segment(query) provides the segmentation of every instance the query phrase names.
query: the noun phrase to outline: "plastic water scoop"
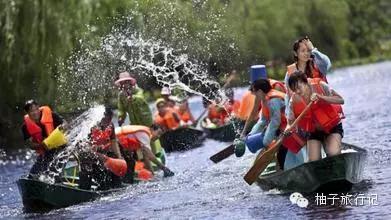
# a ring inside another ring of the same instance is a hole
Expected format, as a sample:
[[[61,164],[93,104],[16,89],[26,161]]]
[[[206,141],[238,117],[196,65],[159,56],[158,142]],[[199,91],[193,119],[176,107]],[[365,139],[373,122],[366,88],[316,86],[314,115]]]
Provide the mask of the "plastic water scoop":
[[[57,148],[66,144],[67,144],[67,139],[63,131],[58,127],[55,129],[54,129],[51,133],[43,142],[48,150],[56,149]]]

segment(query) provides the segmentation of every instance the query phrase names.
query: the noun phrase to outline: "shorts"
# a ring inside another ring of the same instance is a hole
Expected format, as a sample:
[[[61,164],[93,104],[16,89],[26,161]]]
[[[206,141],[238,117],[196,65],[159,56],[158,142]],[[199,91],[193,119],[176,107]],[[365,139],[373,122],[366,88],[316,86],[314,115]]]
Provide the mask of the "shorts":
[[[343,128],[342,123],[337,124],[335,127],[331,129],[330,133],[326,133],[323,131],[317,131],[310,133],[308,140],[318,140],[322,142],[331,134],[336,133],[341,135],[342,138],[344,136],[344,132]]]

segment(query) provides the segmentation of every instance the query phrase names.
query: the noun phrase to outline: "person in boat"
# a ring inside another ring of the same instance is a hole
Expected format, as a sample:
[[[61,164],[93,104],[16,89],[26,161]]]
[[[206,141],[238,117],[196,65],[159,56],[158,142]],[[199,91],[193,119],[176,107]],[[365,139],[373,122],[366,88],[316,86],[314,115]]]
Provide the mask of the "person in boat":
[[[60,146],[57,148],[52,149],[48,149],[44,141],[57,127],[63,128],[67,128],[67,122],[58,114],[52,111],[52,109],[48,106],[41,106],[34,100],[27,100],[24,106],[24,111],[27,113],[24,117],[24,122],[21,128],[24,140],[26,145],[31,149],[35,150],[38,156],[35,163],[30,170],[29,176],[32,178],[36,177],[43,172],[47,170],[50,163],[64,146]]]
[[[289,102],[290,109],[288,117],[288,124],[296,118],[310,101],[315,101],[310,110],[298,123],[298,127],[309,133],[309,136],[307,142],[307,148],[309,161],[313,161],[321,159],[321,145],[323,141],[325,144],[325,151],[328,156],[333,156],[341,153],[341,141],[343,137],[343,129],[340,115],[335,106],[344,104],[344,99],[326,83],[319,78],[307,78],[307,74],[299,70],[291,74],[288,80],[289,89],[293,92]]]
[[[115,81],[115,85],[120,89],[118,96],[118,101],[117,105],[118,109],[118,125],[121,126],[124,122],[128,114],[129,117],[129,121],[131,125],[143,125],[148,127],[152,126],[153,122],[152,113],[147,102],[144,97],[143,92],[137,85],[136,79],[131,76],[130,73],[125,71],[120,73],[117,81]],[[155,143],[151,143],[153,153],[157,153],[157,148]]]
[[[295,41],[293,45],[294,63],[287,66],[287,71],[285,75],[285,83],[287,91],[286,96],[285,103],[287,107],[286,110],[289,111],[289,100],[292,92],[288,89],[288,82],[289,78],[295,71],[299,70],[303,72],[309,78],[318,78],[327,83],[326,75],[331,67],[331,62],[328,56],[322,53],[316,48],[314,46],[310,39],[306,36]],[[289,114],[288,112],[285,113]]]
[[[250,88],[255,84],[256,80],[263,79],[264,79],[268,80],[272,88],[273,89],[285,93],[286,91],[284,84],[282,82],[272,79],[268,78],[267,75],[266,67],[263,65],[255,65],[251,67],[250,76],[250,81],[251,83]],[[253,103],[251,112],[246,121],[243,129],[240,136],[241,139],[244,139],[256,121],[260,112],[262,105],[261,97],[256,95]]]
[[[92,180],[96,181],[97,186],[101,189],[106,189],[114,187],[121,187],[121,177],[125,175],[128,171],[128,165],[123,158],[116,140],[114,125],[112,122],[113,112],[110,107],[106,107],[103,117],[96,125],[92,127],[88,136],[90,141],[91,151],[87,149],[81,149],[78,153],[80,157],[81,164],[80,181],[79,186],[83,189],[90,189],[92,184]]]
[[[251,89],[248,89],[243,95],[241,99],[239,109],[237,115],[238,118],[243,121],[246,121],[249,117],[251,113],[253,106],[254,106],[255,96],[252,94]],[[256,121],[259,119],[257,118],[253,119]]]
[[[161,91],[161,95],[162,97],[165,101],[169,107],[174,108],[176,107],[176,105],[179,101],[177,97],[176,96],[172,96],[171,91],[171,89],[169,87],[165,86],[163,87],[162,87]]]
[[[143,157],[143,161],[145,165],[146,169],[148,169],[153,174],[153,170],[151,165],[151,161],[159,167],[164,173],[164,177],[174,176],[174,173],[170,169],[160,162],[152,152],[151,149],[150,143],[157,139],[161,135],[163,131],[159,126],[154,124],[150,128],[145,126],[137,125],[128,125],[116,128],[116,134],[121,145],[125,152],[135,152],[141,150]]]
[[[252,84],[251,89],[252,93],[262,102],[261,116],[257,123],[253,127],[251,131],[248,135],[245,142],[248,148],[252,153],[256,153],[260,149],[267,148],[278,135],[285,130],[287,123],[285,115],[285,102],[284,104],[285,93],[272,88],[269,79],[258,79]],[[281,147],[277,154],[277,158],[279,166],[282,170],[284,167],[284,162],[287,151],[286,147]],[[244,149],[236,148],[236,155],[240,156],[244,154]],[[238,150],[242,150],[243,152],[238,152]]]
[[[213,128],[223,126],[229,122],[229,115],[224,106],[225,105],[220,105],[218,100],[214,101],[211,101],[207,99],[203,99],[203,104],[207,109],[207,117],[203,120],[204,126],[205,127],[209,128]]]
[[[190,126],[194,124],[195,122],[195,120],[190,110],[188,101],[186,98],[181,101],[180,101],[178,106],[176,108],[176,112],[178,115],[180,119],[180,125],[183,126]]]
[[[105,111],[103,117],[98,124],[92,127],[89,136],[94,151],[113,157],[122,159],[123,158],[121,154],[119,146],[118,146],[115,134],[114,125],[112,119],[114,113],[110,107],[105,107]]]
[[[240,106],[240,102],[234,99],[234,90],[231,88],[225,90],[225,94],[227,98],[227,100],[224,104],[224,109],[227,113],[228,115],[233,117],[237,117],[239,110]]]
[[[293,45],[294,63],[287,66],[287,71],[285,77],[285,84],[287,91],[285,99],[286,109],[286,115],[290,115],[290,98],[292,91],[289,90],[288,82],[290,75],[299,70],[306,74],[307,78],[312,78],[319,79],[324,82],[328,83],[326,75],[331,67],[331,62],[328,56],[322,53],[316,48],[308,37],[304,37],[295,41]],[[299,153],[293,154],[290,150],[288,153],[286,162],[288,163],[287,166],[293,167],[300,164],[306,160],[307,156],[306,148],[302,148]],[[296,148],[297,148],[300,142],[306,143],[305,131],[299,128],[295,131],[296,140],[298,140]],[[343,108],[339,105],[334,105],[334,106],[340,115],[341,118],[344,118]]]
[[[154,119],[154,123],[160,126],[164,131],[173,130],[174,130],[180,127],[180,123],[181,119],[177,113],[173,108],[169,107],[165,100],[163,98],[159,98],[155,103],[157,111],[155,114]]]
[[[119,75],[119,80],[115,81],[115,85],[119,87],[120,91],[118,97],[118,123],[121,127],[128,114],[129,118],[130,124],[139,125],[143,125],[149,127],[153,124],[152,113],[144,97],[143,92],[137,85],[136,79],[132,77],[129,72],[121,72]]]

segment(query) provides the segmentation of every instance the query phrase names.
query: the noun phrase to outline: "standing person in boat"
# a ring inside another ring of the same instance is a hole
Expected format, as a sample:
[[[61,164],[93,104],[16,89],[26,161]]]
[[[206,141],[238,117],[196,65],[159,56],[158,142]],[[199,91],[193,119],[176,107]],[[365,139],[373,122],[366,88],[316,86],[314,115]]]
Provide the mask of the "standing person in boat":
[[[267,79],[271,85],[272,89],[285,93],[285,87],[283,83],[279,81],[272,79],[268,78],[267,75],[266,67],[263,65],[255,65],[251,67],[250,76],[251,87],[252,86],[253,86],[257,80],[262,79]],[[254,105],[253,103],[251,112],[246,121],[243,129],[241,135],[240,134],[241,139],[244,139],[254,123],[258,116],[262,106],[261,96],[255,96]]]
[[[251,85],[251,90],[256,97],[261,101],[262,105],[261,116],[257,123],[253,127],[251,131],[247,137],[245,142],[248,148],[252,153],[256,153],[260,149],[264,148],[270,145],[275,138],[282,132],[283,132],[287,124],[287,121],[285,115],[285,106],[284,101],[285,93],[272,88],[268,79],[258,79]],[[284,167],[284,162],[287,151],[286,147],[281,147],[277,155],[278,163],[280,168],[283,169]],[[241,148],[239,144],[235,149],[236,156],[241,156],[244,152],[244,147]]]
[[[49,150],[43,141],[58,127],[66,128],[67,124],[65,120],[59,115],[51,110],[51,108],[47,106],[41,106],[34,100],[28,100],[24,106],[24,111],[27,113],[24,117],[24,122],[21,128],[23,135],[24,140],[26,145],[31,149],[35,150],[38,156],[36,161],[32,167],[30,171],[30,177],[34,177],[40,174],[48,168],[49,164],[55,157],[64,146]]]
[[[336,104],[340,105],[344,104],[344,99],[334,90],[330,86],[320,79],[307,78],[307,75],[301,71],[296,71],[288,78],[288,86],[293,93],[289,103],[290,109],[288,117],[289,122],[293,121],[302,111],[310,101],[315,101],[310,110],[298,124],[298,127],[309,133],[309,137],[307,141],[307,146],[309,161],[319,160],[321,157],[321,143],[325,142],[325,151],[328,156],[333,156],[341,153],[341,141],[343,137],[343,129],[340,115],[335,106]]]
[[[152,152],[151,149],[150,143],[157,139],[162,133],[162,131],[158,125],[154,125],[149,128],[145,126],[135,125],[128,125],[116,128],[116,134],[123,149],[126,151],[134,152],[140,150],[142,151],[144,163],[147,169],[153,173],[153,170],[150,162],[152,161],[155,164],[164,172],[164,177],[174,176],[174,173],[170,169],[160,162]]]
[[[289,111],[289,102],[290,96],[292,92],[288,89],[288,82],[289,78],[295,71],[299,70],[303,72],[309,78],[319,78],[323,81],[327,83],[326,75],[331,67],[331,62],[328,56],[322,53],[316,48],[315,48],[310,39],[307,36],[295,41],[293,45],[294,61],[296,61],[287,67],[287,71],[285,77],[285,85],[287,88],[285,103],[287,107],[286,110]],[[289,114],[288,112],[285,113]]]
[[[120,177],[126,174],[129,166],[125,161],[111,160],[114,158],[123,160],[123,158],[116,140],[114,125],[112,122],[113,112],[110,107],[106,107],[103,117],[96,125],[92,127],[89,135],[89,139],[92,147],[92,151],[85,149],[80,149],[79,154],[81,161],[80,184],[80,188],[85,189],[89,189],[93,179],[96,181],[100,189],[107,189],[113,187],[117,187],[121,186],[121,179]],[[125,170],[122,172],[116,172],[109,169],[113,167],[120,171]],[[112,161],[121,162],[117,165]],[[123,165],[127,164],[126,167]]]
[[[160,126],[164,131],[173,130],[174,130],[180,127],[180,123],[181,119],[177,113],[173,108],[169,107],[167,103],[163,98],[159,98],[155,103],[157,111],[155,114],[154,119],[154,123]]]
[[[118,125],[121,126],[124,122],[127,116],[129,116],[129,121],[131,125],[143,125],[149,127],[153,125],[152,113],[147,102],[146,101],[142,91],[137,85],[136,79],[131,76],[130,73],[125,71],[119,74],[119,80],[115,81],[115,85],[119,87],[120,91],[118,95],[118,101],[117,105],[118,109]],[[151,143],[153,153],[157,153],[156,147],[155,143]]]
[[[119,79],[114,83],[119,87],[120,91],[118,97],[118,124],[121,126],[124,122],[128,114],[129,118],[130,124],[138,125],[151,126],[153,123],[152,117],[152,113],[144,97],[143,92],[137,85],[136,80],[127,72],[121,72],[119,75]]]

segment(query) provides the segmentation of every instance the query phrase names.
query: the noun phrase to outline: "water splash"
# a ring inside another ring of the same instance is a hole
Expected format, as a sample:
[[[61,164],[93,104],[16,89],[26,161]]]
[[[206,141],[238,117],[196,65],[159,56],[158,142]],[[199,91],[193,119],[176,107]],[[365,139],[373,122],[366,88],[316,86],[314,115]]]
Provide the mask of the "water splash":
[[[61,72],[58,76],[58,87],[61,92],[59,100],[61,104],[70,103],[72,108],[85,109],[93,103],[98,102],[106,102],[111,98],[113,98],[115,93],[114,82],[118,76],[118,73],[126,70],[132,73],[141,85],[146,85],[151,79],[160,86],[168,86],[172,89],[176,89],[182,92],[186,97],[189,93],[201,96],[211,101],[216,101],[222,105],[227,99],[218,82],[212,78],[208,72],[206,64],[193,59],[183,50],[174,49],[161,40],[153,37],[148,37],[144,34],[136,31],[133,25],[128,26],[114,27],[110,34],[103,38],[98,49],[90,49],[88,46],[71,56],[68,71]],[[89,130],[92,125],[88,124],[88,117],[95,118],[99,118],[92,112],[98,109],[92,108],[83,114],[80,120],[75,121],[74,131],[70,134],[72,141],[66,151],[60,154],[58,161],[52,163],[63,164],[62,158],[66,158],[73,149],[77,142],[86,137]],[[132,15],[128,19],[128,23],[132,23]],[[217,32],[213,31],[212,36],[218,36]],[[207,36],[208,32],[203,34]],[[208,38],[207,41],[212,40]]]
[[[219,98],[220,102],[225,98],[218,82],[210,76],[207,68],[208,64],[197,61],[194,56],[199,57],[198,53],[203,54],[201,60],[208,60],[212,57],[211,50],[211,45],[219,44],[218,55],[214,53],[214,57],[228,59],[235,50],[231,42],[224,43],[218,38],[225,36],[222,31],[224,25],[216,26],[219,22],[223,13],[211,13],[207,18],[214,23],[216,27],[199,32],[193,43],[187,25],[175,13],[175,4],[167,3],[163,10],[156,11],[161,18],[159,25],[141,28],[137,25],[143,16],[134,11],[129,11],[129,16],[114,26],[110,34],[102,38],[100,45],[96,50],[94,46],[89,46],[88,42],[80,41],[82,49],[71,56],[67,65],[68,71],[61,71],[58,75],[58,87],[61,92],[60,104],[72,103],[82,109],[96,101],[104,101],[115,93],[114,82],[120,72],[126,70],[133,73],[142,87],[148,84],[157,84],[161,86],[168,86],[172,89],[177,89],[183,92],[199,95],[209,99]],[[151,14],[149,19],[156,19],[155,14]],[[156,88],[156,85],[147,85],[149,89],[151,86]],[[167,32],[172,38],[167,39]],[[187,54],[190,50],[193,57]],[[171,17],[180,19],[174,21]],[[199,7],[209,7],[200,5]],[[178,25],[173,25],[175,21]]]
[[[86,144],[86,140],[90,131],[91,127],[97,124],[99,120],[103,117],[104,111],[104,106],[100,105],[91,108],[83,113],[70,123],[69,127],[69,132],[67,133],[68,141],[67,145],[56,157],[49,165],[48,168],[39,178],[42,181],[50,183],[54,183],[57,176],[59,176],[68,160],[71,155],[77,150],[90,150],[90,145]],[[80,143],[85,149],[75,149]]]

